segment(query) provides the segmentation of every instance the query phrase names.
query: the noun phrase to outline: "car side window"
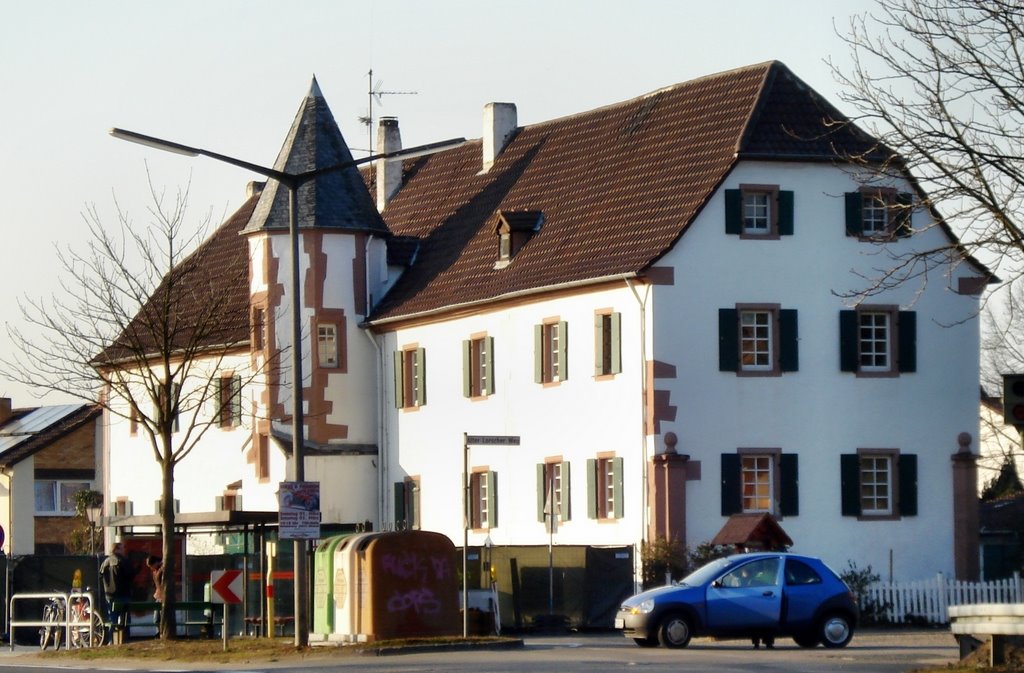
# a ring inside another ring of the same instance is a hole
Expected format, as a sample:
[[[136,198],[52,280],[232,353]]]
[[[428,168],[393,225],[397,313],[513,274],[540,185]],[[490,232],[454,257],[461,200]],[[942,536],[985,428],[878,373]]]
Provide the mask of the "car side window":
[[[804,585],[821,583],[822,579],[816,571],[804,562],[793,559],[787,559],[785,574],[786,585]]]
[[[778,572],[778,559],[761,559],[744,565],[732,571],[721,578],[721,586],[734,588],[768,586],[775,585]]]

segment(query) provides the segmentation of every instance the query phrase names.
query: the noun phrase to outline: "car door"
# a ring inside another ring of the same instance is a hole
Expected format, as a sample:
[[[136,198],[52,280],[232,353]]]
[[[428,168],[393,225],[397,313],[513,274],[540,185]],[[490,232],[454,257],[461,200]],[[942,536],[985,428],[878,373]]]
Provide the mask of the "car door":
[[[764,628],[773,629],[778,626],[781,614],[782,592],[780,572],[782,564],[779,557],[767,557],[753,560],[738,566],[707,586],[706,601],[708,626],[711,631],[722,632]]]

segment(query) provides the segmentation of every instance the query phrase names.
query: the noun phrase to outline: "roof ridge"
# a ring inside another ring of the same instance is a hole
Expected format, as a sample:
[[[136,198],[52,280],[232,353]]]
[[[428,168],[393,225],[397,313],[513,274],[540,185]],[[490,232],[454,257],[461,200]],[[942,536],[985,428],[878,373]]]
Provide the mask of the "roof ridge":
[[[679,82],[637,95],[627,99],[580,111],[522,126],[523,129],[537,129],[549,125],[561,123],[580,117],[600,112],[613,110],[636,104],[646,99],[678,89],[685,86],[690,86],[716,79],[756,70],[760,68],[766,68],[766,74],[776,65],[789,69],[779,60],[769,60],[697,77]]]

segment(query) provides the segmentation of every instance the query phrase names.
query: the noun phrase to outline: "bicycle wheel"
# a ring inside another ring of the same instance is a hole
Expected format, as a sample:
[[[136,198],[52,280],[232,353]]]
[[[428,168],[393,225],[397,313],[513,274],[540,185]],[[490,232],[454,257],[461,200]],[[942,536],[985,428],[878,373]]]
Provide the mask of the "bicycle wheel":
[[[40,628],[40,648],[45,651],[50,643],[53,642],[55,650],[60,648],[61,635],[60,618],[59,610],[53,603],[49,603],[44,606],[42,621],[47,623]]]
[[[92,632],[91,637],[88,628],[81,629],[83,647],[89,647],[99,646],[105,644],[106,630],[106,626],[101,616],[95,612],[91,613]]]

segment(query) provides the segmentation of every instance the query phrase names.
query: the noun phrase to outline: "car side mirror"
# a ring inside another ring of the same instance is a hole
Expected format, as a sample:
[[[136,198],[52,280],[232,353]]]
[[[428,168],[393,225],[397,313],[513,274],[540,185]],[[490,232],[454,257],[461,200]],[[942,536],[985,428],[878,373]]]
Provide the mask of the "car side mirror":
[[[711,585],[712,587],[717,589],[722,587],[722,583],[721,580],[714,580]]]

